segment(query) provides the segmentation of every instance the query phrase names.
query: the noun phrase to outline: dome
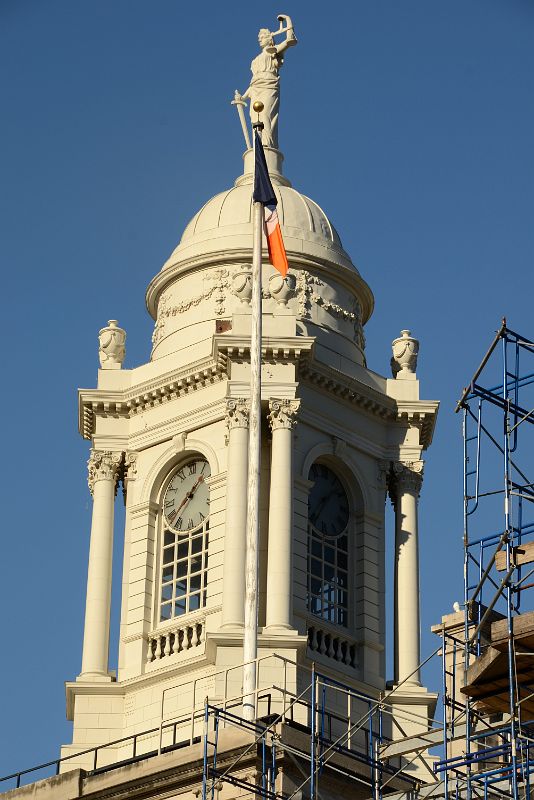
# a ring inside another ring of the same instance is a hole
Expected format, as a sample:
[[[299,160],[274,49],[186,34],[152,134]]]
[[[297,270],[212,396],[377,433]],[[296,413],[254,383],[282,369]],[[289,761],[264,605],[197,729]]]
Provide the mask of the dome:
[[[185,228],[179,244],[165,264],[164,269],[200,253],[206,254],[219,250],[239,249],[244,246],[250,249],[252,240],[252,208],[251,185],[241,184],[214,196],[198,211]],[[339,235],[327,216],[317,203],[289,186],[275,185],[275,190],[278,200],[277,208],[287,254],[301,254],[333,262],[342,266],[355,270],[350,258],[343,248]]]
[[[177,246],[147,289],[147,306],[151,315],[156,316],[158,297],[171,280],[189,270],[250,262],[253,234],[253,207],[252,194],[253,172],[253,150],[244,153],[244,172],[236,180],[234,186],[210,198],[188,223]],[[352,285],[360,298],[365,321],[372,312],[373,300],[372,293],[344,249],[337,231],[326,214],[316,202],[292,187],[281,171],[282,153],[270,148],[265,148],[269,172],[278,201],[277,209],[285,247],[290,266],[297,269],[317,269]]]
[[[278,201],[277,211],[284,235],[284,241],[292,239],[301,239],[338,252],[339,257],[350,263],[350,258],[343,249],[339,235],[327,216],[317,203],[291,187],[285,186],[276,186],[275,191]],[[224,236],[236,226],[252,225],[252,202],[250,185],[239,185],[219,194],[209,200],[194,216],[184,230],[179,246],[175,252],[186,248],[192,241],[214,236]]]
[[[185,228],[179,244],[162,268],[166,269],[197,255],[223,250],[227,252],[234,249],[251,248],[252,236],[252,205],[253,153],[250,149],[244,155],[244,174],[237,179],[233,187],[212,197],[195,215]],[[288,255],[301,255],[337,264],[357,272],[349,256],[343,248],[339,235],[325,213],[318,204],[293,188],[281,170],[283,155],[277,150],[265,148],[269,171],[278,201],[278,213],[285,245]]]

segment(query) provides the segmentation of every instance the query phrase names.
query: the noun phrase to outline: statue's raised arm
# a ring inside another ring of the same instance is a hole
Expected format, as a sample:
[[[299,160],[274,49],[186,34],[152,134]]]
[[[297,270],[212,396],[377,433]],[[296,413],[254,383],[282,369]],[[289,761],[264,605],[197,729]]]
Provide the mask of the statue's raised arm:
[[[280,24],[279,29],[273,32],[265,28],[259,30],[258,39],[261,50],[260,54],[255,57],[251,64],[252,77],[249,87],[240,97],[237,92],[234,101],[250,100],[250,114],[253,122],[257,121],[258,115],[252,108],[254,101],[262,101],[264,109],[259,115],[259,119],[264,125],[262,138],[264,146],[278,149],[278,121],[280,97],[280,83],[279,70],[283,63],[283,54],[286,49],[297,44],[292,21],[289,16],[280,14],[278,18]],[[285,36],[283,40],[277,44],[274,39],[279,36]]]

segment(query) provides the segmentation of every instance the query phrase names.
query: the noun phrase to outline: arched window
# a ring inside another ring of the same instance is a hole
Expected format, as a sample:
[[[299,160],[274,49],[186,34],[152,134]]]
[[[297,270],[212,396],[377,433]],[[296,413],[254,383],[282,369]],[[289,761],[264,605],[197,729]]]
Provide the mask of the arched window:
[[[211,475],[208,462],[200,457],[195,457],[175,469],[170,475],[163,493],[162,510],[162,549],[159,618],[161,622],[195,611],[206,605],[206,585],[209,519],[209,488],[205,480]]]
[[[323,463],[315,462],[310,469],[309,478],[314,483],[309,496],[308,511],[308,611],[324,620],[334,624],[347,627],[348,623],[348,547],[349,501],[342,483],[336,473]]]

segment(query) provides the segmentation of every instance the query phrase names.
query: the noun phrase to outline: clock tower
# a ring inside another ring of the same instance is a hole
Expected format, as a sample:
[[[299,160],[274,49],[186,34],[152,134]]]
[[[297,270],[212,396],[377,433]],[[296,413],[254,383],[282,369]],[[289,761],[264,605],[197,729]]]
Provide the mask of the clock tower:
[[[150,361],[124,369],[125,333],[114,319],[101,330],[97,387],[79,391],[79,432],[90,443],[89,486],[93,499],[82,666],[79,676],[67,683],[67,714],[73,722],[73,741],[63,746],[64,769],[94,767],[89,748],[135,736],[139,753],[162,746],[162,731],[169,720],[175,720],[174,740],[196,741],[190,720],[206,701],[238,710],[242,693],[250,376],[253,152],[246,149],[243,169],[231,187],[209,199],[188,223],[176,248],[147,287],[146,304],[154,322]],[[394,614],[394,657],[389,734],[396,738],[425,730],[437,699],[420,684],[417,504],[423,480],[423,452],[431,443],[438,403],[420,399],[416,370],[418,343],[406,329],[393,343],[392,378],[373,371],[366,363],[364,327],[374,308],[371,290],[345,250],[331,220],[316,202],[297,190],[283,172],[273,116],[270,122],[273,141],[265,150],[289,263],[285,279],[270,267],[265,249],[262,279],[262,409],[257,696],[257,715],[279,712],[308,685],[312,667],[374,700],[386,691],[385,646],[386,613]],[[124,554],[117,672],[110,669],[109,646],[114,509],[118,487],[123,489],[126,507]],[[390,609],[386,609],[385,562],[385,508],[388,492],[395,507],[395,582]],[[125,757],[120,743],[105,750],[104,760]]]

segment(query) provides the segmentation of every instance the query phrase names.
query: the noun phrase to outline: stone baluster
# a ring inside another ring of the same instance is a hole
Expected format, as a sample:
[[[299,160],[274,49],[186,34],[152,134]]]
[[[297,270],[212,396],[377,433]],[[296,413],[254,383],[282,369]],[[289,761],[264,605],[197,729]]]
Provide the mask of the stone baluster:
[[[115,495],[123,460],[122,453],[92,450],[88,463],[88,484],[93,497],[92,519],[87,584],[85,619],[81,675],[85,677],[94,676],[109,676],[108,668],[113,542],[114,508]]]
[[[291,613],[292,599],[292,525],[293,507],[292,498],[293,492],[292,443],[293,429],[296,423],[300,400],[271,400],[269,404],[269,420],[272,432],[268,545],[266,628],[279,629],[292,629]]]
[[[420,621],[419,588],[418,527],[418,500],[422,483],[424,461],[394,463],[390,480],[390,494],[395,512],[394,615],[394,677],[396,684],[406,679],[406,684],[420,685]]]
[[[228,399],[226,406],[226,417],[228,432],[227,487],[223,580],[222,627],[242,627],[244,623],[245,569],[247,510],[248,452],[249,402],[243,399]]]
[[[171,634],[170,632],[165,635],[165,641],[164,654],[165,656],[169,656],[171,652]]]

